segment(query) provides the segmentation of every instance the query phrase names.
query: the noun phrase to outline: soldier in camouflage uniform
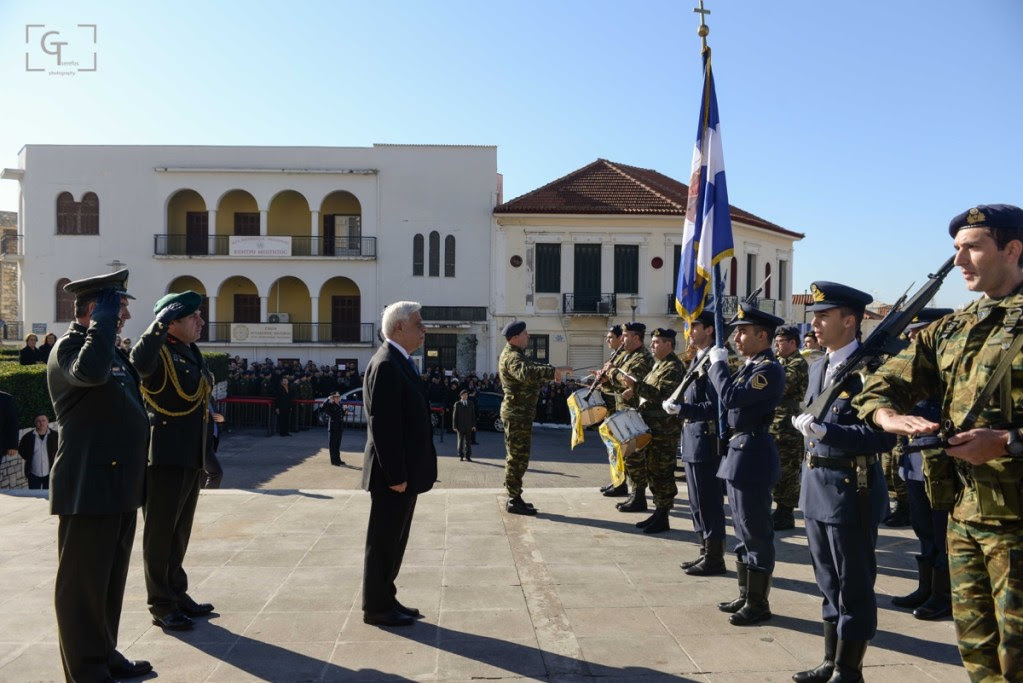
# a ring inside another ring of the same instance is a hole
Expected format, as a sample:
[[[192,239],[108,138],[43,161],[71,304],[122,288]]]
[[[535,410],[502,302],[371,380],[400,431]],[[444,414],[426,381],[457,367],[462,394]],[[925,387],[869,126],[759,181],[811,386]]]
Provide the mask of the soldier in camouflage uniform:
[[[619,350],[622,345],[623,327],[619,324],[615,324],[609,328],[605,341],[612,354],[613,360],[612,366],[618,368],[625,354],[620,351],[616,357],[615,352]],[[628,481],[623,481],[617,488],[612,482],[600,489],[603,495],[609,497],[622,497],[628,495]],[[615,400],[612,394],[602,393],[607,409],[607,418],[615,413]]]
[[[618,371],[611,371],[609,366],[605,365],[605,386],[616,394],[616,410],[620,411],[631,408],[638,408],[639,401],[637,396],[626,398],[622,395],[628,387],[622,380],[623,372],[635,378],[645,377],[653,367],[653,358],[643,343],[646,327],[643,323],[629,322],[624,324],[623,342],[626,347],[616,364]],[[633,485],[633,491],[625,501],[616,505],[617,509],[623,512],[642,512],[647,510],[646,496],[647,476],[645,457],[641,452],[635,452],[625,459],[626,474]]]
[[[678,491],[674,476],[676,451],[681,431],[681,422],[673,416],[666,413],[662,405],[681,383],[684,375],[684,365],[674,352],[676,333],[673,329],[657,328],[652,332],[650,349],[655,361],[652,370],[641,380],[635,382],[632,376],[621,375],[622,380],[628,388],[624,393],[625,398],[640,397],[639,410],[652,435],[652,441],[639,453],[645,460],[645,467],[656,510],[651,517],[635,525],[647,534],[669,531],[669,514]]]
[[[900,453],[895,451],[882,454],[882,467],[889,492],[889,505],[893,499],[895,503],[894,509],[882,520],[885,525],[893,528],[909,526],[910,522],[908,494],[905,483],[898,475]]]
[[[532,430],[541,383],[551,380],[560,381],[564,368],[555,368],[527,357],[524,351],[528,343],[528,334],[525,321],[514,321],[504,327],[503,332],[507,342],[500,356],[498,370],[504,395],[499,413],[503,422],[506,449],[505,484],[508,494],[507,511],[514,514],[535,515],[537,510],[522,499],[522,479],[528,467],[530,455]]]
[[[791,418],[801,413],[801,403],[807,389],[808,365],[799,352],[799,331],[793,324],[778,327],[774,339],[774,344],[777,358],[785,371],[785,389],[781,403],[776,410],[770,429],[778,449],[781,472],[772,494],[776,506],[773,516],[773,526],[776,531],[794,529],[793,509],[798,505],[799,492],[800,468],[804,451],[802,435],[792,426]]]
[[[888,432],[909,436],[937,432],[942,425],[925,418],[908,415],[916,402],[931,395],[939,398],[947,458],[924,453],[924,466],[929,495],[935,508],[954,500],[947,536],[953,612],[960,654],[972,681],[1023,681],[1023,597],[1020,540],[1023,536],[1023,433],[1023,354],[1017,345],[1023,336],[1023,209],[1007,205],[980,205],[952,219],[948,230],[954,239],[955,264],[962,271],[968,290],[982,292],[984,296],[920,332],[914,343],[871,375],[856,402],[860,415]],[[989,379],[1003,358],[1012,359],[1008,370],[988,394]]]

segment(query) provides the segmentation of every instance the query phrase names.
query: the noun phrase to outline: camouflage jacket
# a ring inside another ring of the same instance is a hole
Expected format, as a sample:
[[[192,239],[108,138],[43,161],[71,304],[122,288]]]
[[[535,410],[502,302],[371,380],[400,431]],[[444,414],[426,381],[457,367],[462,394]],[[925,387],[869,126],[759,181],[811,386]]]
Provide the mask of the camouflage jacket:
[[[1018,334],[1023,334],[1023,293],[1022,288],[1001,299],[982,298],[922,329],[912,344],[868,377],[863,390],[853,402],[863,419],[870,421],[879,408],[891,408],[902,414],[910,414],[918,401],[932,396],[941,402],[941,421],[949,420],[958,429],[999,362],[1003,352]],[[978,466],[958,465],[968,485],[957,497],[952,517],[960,521],[996,524],[1005,521],[1017,523],[1023,518],[1019,497],[1019,483],[1023,478],[1023,459],[1004,456]],[[1022,351],[1013,359],[1011,368],[986,405],[982,407],[973,427],[1002,429],[1023,427],[1023,355]]]
[[[681,422],[663,410],[662,404],[675,390],[681,383],[686,371],[683,364],[676,354],[671,353],[663,359],[655,362],[650,372],[640,381],[635,384],[634,393],[643,400],[639,408],[644,419],[650,427],[665,421],[677,434],[681,429]]]
[[[512,419],[532,421],[535,416],[538,398],[542,382],[552,380],[554,376],[554,366],[535,361],[526,356],[523,350],[507,342],[499,358],[498,371],[504,395],[500,410],[502,420]]]
[[[781,402],[775,411],[775,415],[770,427],[770,432],[776,436],[783,434],[795,437],[799,434],[792,425],[790,418],[801,413],[801,403],[806,392],[808,380],[808,364],[799,353],[794,353],[787,357],[778,359],[785,371],[785,389]]]
[[[653,356],[646,347],[641,347],[631,352],[624,352],[621,357],[621,361],[615,365],[622,371],[637,379],[646,377],[652,368],[654,363]],[[621,395],[628,387],[621,380],[621,373],[612,371],[609,376],[607,387],[616,394],[616,410],[620,411],[629,408],[637,408],[639,403],[638,397],[633,395],[631,399],[624,399]]]

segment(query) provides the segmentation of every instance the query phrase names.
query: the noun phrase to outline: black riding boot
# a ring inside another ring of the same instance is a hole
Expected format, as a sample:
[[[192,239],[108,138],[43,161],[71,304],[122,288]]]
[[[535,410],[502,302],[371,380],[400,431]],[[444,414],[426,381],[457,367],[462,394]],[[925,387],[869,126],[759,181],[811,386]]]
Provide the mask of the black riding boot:
[[[823,623],[824,641],[824,660],[816,668],[796,673],[791,678],[797,683],[827,683],[834,671],[838,639],[837,623],[826,621]]]
[[[706,554],[699,562],[684,570],[686,574],[696,576],[708,576],[724,574],[727,571],[724,559],[724,538],[708,539],[705,544]]]
[[[909,595],[892,597],[892,604],[898,607],[916,608],[923,604],[930,597],[932,588],[932,564],[922,556],[916,556],[916,560],[918,565],[918,587]]]
[[[932,580],[930,597],[921,605],[913,611],[913,616],[918,619],[925,620],[935,620],[949,616],[952,612],[949,567],[932,568]]]
[[[853,641],[840,639],[837,646],[836,657],[836,665],[833,673],[827,683],[858,683],[863,681],[862,666],[868,641]]]
[[[739,597],[733,600],[718,603],[718,609],[723,612],[734,614],[744,607],[747,597],[748,573],[748,564],[736,561],[736,569],[737,581],[739,589]]]
[[[741,626],[752,625],[770,619],[772,615],[768,599],[770,589],[772,574],[765,572],[748,571],[746,602],[744,606],[730,617],[729,621],[732,625]]]
[[[702,561],[706,554],[707,540],[705,537],[701,537],[700,542],[700,551],[698,557],[692,560],[686,561],[681,563],[680,566],[683,570],[693,566]]]

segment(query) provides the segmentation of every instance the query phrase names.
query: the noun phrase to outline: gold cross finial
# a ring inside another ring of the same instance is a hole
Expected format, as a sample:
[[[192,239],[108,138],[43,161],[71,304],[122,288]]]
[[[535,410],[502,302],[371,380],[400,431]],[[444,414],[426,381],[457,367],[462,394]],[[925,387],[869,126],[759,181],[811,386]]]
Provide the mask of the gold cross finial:
[[[704,0],[699,0],[699,8],[694,8],[693,11],[699,14],[701,23],[697,33],[701,38],[703,51],[707,50],[707,44],[706,37],[709,33],[709,28],[705,22],[705,16],[711,13],[711,11],[704,8]]]

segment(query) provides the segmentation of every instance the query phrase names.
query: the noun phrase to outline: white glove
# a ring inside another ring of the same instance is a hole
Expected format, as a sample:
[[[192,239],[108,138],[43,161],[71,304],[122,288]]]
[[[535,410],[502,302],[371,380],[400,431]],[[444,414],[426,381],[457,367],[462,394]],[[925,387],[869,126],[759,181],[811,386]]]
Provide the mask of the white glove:
[[[820,439],[826,434],[826,427],[819,424],[814,421],[814,416],[809,414],[802,414],[797,416],[793,416],[791,419],[793,426],[805,437],[810,437]]]
[[[727,362],[729,352],[727,348],[714,346],[708,352],[710,365],[719,362]]]
[[[674,402],[669,399],[662,402],[662,407],[664,411],[670,415],[676,415],[680,413],[681,408],[680,404]]]

